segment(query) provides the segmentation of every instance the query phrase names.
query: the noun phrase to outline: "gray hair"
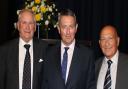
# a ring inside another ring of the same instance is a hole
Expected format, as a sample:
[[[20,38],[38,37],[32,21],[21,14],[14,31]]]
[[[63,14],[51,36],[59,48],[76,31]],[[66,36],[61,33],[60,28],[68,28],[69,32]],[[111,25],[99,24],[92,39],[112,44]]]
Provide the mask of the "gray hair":
[[[58,19],[58,25],[60,22],[61,16],[72,16],[75,20],[76,24],[77,22],[75,13],[71,10],[69,9],[64,9],[66,10],[62,10],[59,14]]]
[[[30,9],[23,9],[19,12],[18,17],[18,21],[20,21],[22,14],[26,12],[30,13],[32,15],[34,23],[36,23],[35,15],[33,11]]]

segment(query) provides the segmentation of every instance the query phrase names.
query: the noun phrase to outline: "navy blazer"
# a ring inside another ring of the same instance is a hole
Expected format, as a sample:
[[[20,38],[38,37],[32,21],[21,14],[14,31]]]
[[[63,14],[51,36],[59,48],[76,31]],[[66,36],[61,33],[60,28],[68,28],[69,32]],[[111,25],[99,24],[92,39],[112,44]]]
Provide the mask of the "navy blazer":
[[[88,48],[82,45],[80,45],[76,43],[74,49],[72,60],[68,76],[67,82],[66,85],[62,77],[61,68],[61,44],[60,46],[61,41],[54,46],[50,48],[49,49],[46,57],[47,59],[44,63],[44,78],[43,85],[46,86],[41,89],[96,89],[95,84],[95,76],[94,59],[95,61],[94,57],[93,52]]]

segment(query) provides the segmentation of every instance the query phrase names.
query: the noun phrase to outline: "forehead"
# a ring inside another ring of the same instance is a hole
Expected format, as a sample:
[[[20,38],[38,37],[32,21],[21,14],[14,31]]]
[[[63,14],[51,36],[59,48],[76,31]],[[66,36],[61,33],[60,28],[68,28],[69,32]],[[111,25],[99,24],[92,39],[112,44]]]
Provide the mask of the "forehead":
[[[28,12],[24,12],[22,13],[21,13],[19,18],[22,19],[26,20],[27,19],[32,19],[33,21],[33,17],[32,13]]]
[[[60,21],[61,22],[73,22],[74,23],[75,22],[75,18],[72,16],[61,16]]]
[[[114,28],[109,26],[110,27],[107,27],[103,28],[100,34],[101,38],[103,36],[116,36],[116,32]]]

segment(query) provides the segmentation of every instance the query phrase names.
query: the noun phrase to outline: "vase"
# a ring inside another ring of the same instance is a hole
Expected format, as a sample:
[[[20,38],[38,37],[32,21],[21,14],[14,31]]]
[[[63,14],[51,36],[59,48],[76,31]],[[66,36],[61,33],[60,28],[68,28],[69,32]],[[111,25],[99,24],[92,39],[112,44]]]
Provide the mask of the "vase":
[[[44,38],[42,39],[48,39],[48,33],[49,29],[47,28],[40,29],[43,27],[38,23],[37,24],[37,37],[40,39]]]
[[[48,29],[44,29],[44,38],[47,39],[48,39]]]

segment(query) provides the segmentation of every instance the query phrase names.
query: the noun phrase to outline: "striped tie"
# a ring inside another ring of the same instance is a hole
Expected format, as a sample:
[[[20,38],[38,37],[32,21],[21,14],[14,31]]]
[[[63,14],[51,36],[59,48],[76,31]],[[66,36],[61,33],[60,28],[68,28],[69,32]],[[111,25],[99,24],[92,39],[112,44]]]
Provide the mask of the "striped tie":
[[[110,69],[112,62],[113,61],[109,60],[107,61],[108,65],[108,68],[106,73],[104,85],[104,89],[111,89],[112,82],[111,77]]]

